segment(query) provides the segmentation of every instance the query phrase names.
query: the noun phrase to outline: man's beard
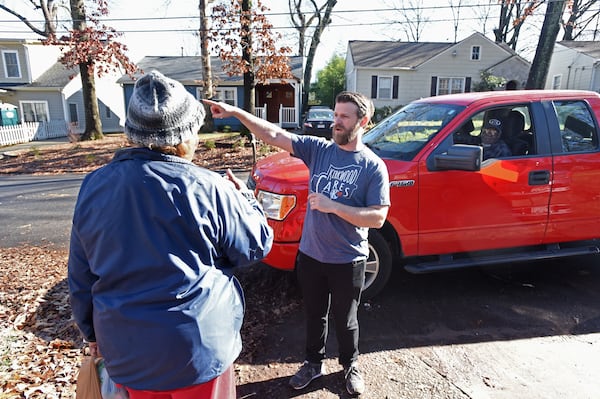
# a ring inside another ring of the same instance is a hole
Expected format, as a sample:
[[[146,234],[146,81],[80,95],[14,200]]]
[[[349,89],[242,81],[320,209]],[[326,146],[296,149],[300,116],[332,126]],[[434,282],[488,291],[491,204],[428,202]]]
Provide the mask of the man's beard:
[[[335,132],[336,127],[335,124],[332,128],[333,132],[333,138],[335,143],[342,146],[347,144],[352,141],[357,137],[358,128],[356,126],[352,129],[346,129],[343,127],[339,127],[343,132]]]

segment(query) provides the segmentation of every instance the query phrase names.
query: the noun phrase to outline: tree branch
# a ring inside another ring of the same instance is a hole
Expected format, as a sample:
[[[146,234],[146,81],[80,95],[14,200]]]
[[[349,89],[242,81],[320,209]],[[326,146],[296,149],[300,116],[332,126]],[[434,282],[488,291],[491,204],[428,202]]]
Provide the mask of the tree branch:
[[[41,30],[31,23],[27,18],[2,4],[0,4],[0,9],[1,9],[11,14],[16,17],[24,23],[35,33],[39,35],[44,37],[48,37],[48,34],[43,30]]]

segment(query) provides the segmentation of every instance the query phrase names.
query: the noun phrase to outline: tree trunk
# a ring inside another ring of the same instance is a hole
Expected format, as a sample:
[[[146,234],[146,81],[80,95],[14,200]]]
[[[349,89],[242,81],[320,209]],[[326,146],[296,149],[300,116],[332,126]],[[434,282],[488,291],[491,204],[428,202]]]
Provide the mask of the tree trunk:
[[[308,55],[306,61],[303,79],[302,104],[302,115],[308,110],[308,102],[314,59],[318,45],[320,44],[321,36],[324,30],[331,22],[331,13],[333,8],[336,4],[338,0],[327,0],[327,6],[324,15],[319,20],[319,24],[315,28],[313,35],[311,39],[311,43]]]
[[[251,28],[252,30],[252,24],[250,19],[252,3],[252,0],[242,0],[242,16],[241,25],[242,35],[241,39],[242,47],[242,58],[246,68],[243,74],[244,92],[244,110],[250,113],[254,114],[255,101],[254,96],[255,81],[254,76],[253,42]]]
[[[200,28],[201,58],[203,74],[203,98],[210,99],[214,97],[211,58],[209,48],[210,39],[209,34],[211,26],[211,19],[207,17],[206,12],[207,5],[213,0],[199,0],[200,22]],[[204,103],[206,112],[202,131],[206,132],[210,132],[214,130],[214,122],[210,108],[211,107]]]
[[[547,8],[535,55],[528,77],[526,85],[526,89],[543,89],[545,85],[546,80],[555,42],[559,32],[561,17],[565,8],[566,0],[555,0],[547,3]]]
[[[92,59],[79,64],[83,98],[85,118],[85,129],[81,139],[84,140],[95,140],[103,138],[102,128],[97,99],[94,72],[94,63]],[[84,4],[84,0],[70,0],[71,15],[73,22],[73,29],[83,31],[86,29],[86,18]]]
[[[85,125],[85,129],[81,139],[84,140],[98,140],[103,138],[102,128],[96,92],[95,80],[93,71],[90,71],[89,64],[80,64],[79,66],[81,78],[84,103]]]
[[[242,0],[242,18],[241,23],[242,35],[241,39],[242,47],[242,58],[247,68],[243,73],[244,95],[244,109],[251,114],[254,115],[255,111],[255,85],[253,49],[250,14],[252,6],[252,0]],[[257,158],[256,143],[255,137],[252,133],[248,132],[246,127],[243,132],[250,136],[253,153],[253,164],[256,163]]]

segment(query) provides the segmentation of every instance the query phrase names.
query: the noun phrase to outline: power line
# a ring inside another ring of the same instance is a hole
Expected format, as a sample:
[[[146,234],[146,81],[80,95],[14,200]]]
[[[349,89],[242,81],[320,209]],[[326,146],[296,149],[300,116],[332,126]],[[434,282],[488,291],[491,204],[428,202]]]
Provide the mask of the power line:
[[[345,14],[374,14],[379,13],[436,10],[434,11],[447,10],[451,10],[455,8],[466,9],[472,9],[484,7],[499,7],[503,5],[499,2],[495,4],[486,3],[478,4],[467,4],[455,7],[448,5],[442,5],[418,7],[396,7],[372,9],[332,10],[332,14],[338,16]],[[106,17],[98,18],[98,21],[103,23],[116,22],[134,22],[167,21],[186,20],[197,21],[198,16],[190,16],[178,15],[180,16],[150,17],[135,17],[120,18]],[[267,12],[262,15],[269,17],[286,16],[290,15],[289,13],[277,12],[275,13]],[[21,20],[14,19],[12,20],[0,20],[0,23],[10,23],[23,24]],[[29,19],[30,22],[36,24],[42,24],[46,21],[42,19]],[[72,19],[58,19],[56,23],[70,23]],[[437,22],[449,22],[455,20],[451,18],[435,20]],[[591,13],[600,12],[600,6],[596,9],[587,10]],[[548,3],[560,0],[546,0]],[[312,12],[305,12],[306,15],[312,15]],[[276,29],[288,28],[289,27],[279,27]],[[479,18],[470,18],[473,19],[481,19]],[[364,24],[356,24],[360,26]],[[463,20],[464,18],[458,19]]]
[[[334,15],[343,18],[341,15],[346,14],[367,13],[381,13],[432,10],[442,10],[451,9],[451,6],[437,5],[417,8],[413,7],[368,9],[344,10],[333,11]],[[197,23],[198,16],[181,16],[161,17],[112,18],[103,18],[98,21],[104,24],[108,24],[111,22],[126,22],[133,23],[137,22],[164,21],[174,22],[183,20],[187,20],[191,23]],[[136,29],[134,28],[116,29],[118,33],[144,33],[148,34],[153,33],[196,33],[200,30],[197,28],[183,28],[179,26],[176,28],[161,27]],[[405,22],[401,20],[393,21],[378,21],[335,23],[328,24],[327,28],[349,28],[354,27],[392,25]],[[424,14],[422,22],[425,24],[432,23],[456,23],[457,20],[450,18],[443,18],[429,19]],[[502,5],[498,2],[497,4],[473,4],[461,5],[460,8],[494,7]],[[0,33],[16,34],[27,33],[31,32],[28,30],[13,30],[9,28],[5,30],[0,28]],[[0,24],[10,25],[15,24],[22,26],[23,21],[14,19],[16,20],[0,20]],[[478,21],[483,18],[477,16],[459,18],[458,22]],[[286,25],[284,26],[274,26],[273,29],[278,31],[291,30],[296,30],[293,26]],[[290,13],[267,13],[263,14],[268,17],[275,16],[286,16]],[[45,20],[38,20],[34,19],[29,21],[33,24],[44,24]],[[57,21],[58,24],[68,24],[72,20],[66,19]],[[597,9],[587,11],[593,13],[600,12],[600,5]],[[56,33],[68,33],[66,29],[59,29]],[[557,1],[559,0],[549,0],[549,2]],[[497,17],[493,16],[490,19]]]

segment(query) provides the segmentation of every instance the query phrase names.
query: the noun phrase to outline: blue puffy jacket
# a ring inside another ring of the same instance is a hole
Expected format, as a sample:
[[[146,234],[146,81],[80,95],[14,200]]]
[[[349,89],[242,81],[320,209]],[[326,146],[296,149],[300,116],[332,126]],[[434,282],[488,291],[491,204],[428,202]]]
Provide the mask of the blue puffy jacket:
[[[68,269],[71,305],[76,322],[87,340],[97,342],[109,373],[115,382],[140,390],[169,390],[199,384],[217,377],[233,363],[241,351],[240,330],[244,312],[243,294],[237,280],[222,271],[228,267],[249,265],[262,259],[270,249],[274,236],[256,200],[248,200],[218,174],[196,166],[180,157],[164,155],[141,147],[118,151],[111,163],[89,174],[82,183],[74,212]]]

